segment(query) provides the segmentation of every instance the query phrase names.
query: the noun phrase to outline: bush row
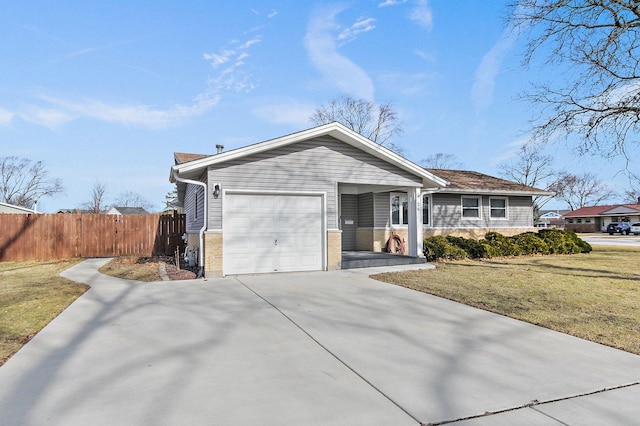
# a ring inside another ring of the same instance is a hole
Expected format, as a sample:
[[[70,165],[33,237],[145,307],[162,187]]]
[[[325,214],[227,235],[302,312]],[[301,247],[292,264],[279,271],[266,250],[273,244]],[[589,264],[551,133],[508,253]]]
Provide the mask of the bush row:
[[[496,232],[488,232],[483,239],[479,240],[450,236],[437,236],[424,239],[423,251],[427,261],[444,260],[457,260],[467,258],[471,259],[540,254],[565,254],[588,253],[593,249],[588,243],[578,237],[575,232],[556,229],[544,229],[537,232],[528,232],[509,237],[500,234]]]

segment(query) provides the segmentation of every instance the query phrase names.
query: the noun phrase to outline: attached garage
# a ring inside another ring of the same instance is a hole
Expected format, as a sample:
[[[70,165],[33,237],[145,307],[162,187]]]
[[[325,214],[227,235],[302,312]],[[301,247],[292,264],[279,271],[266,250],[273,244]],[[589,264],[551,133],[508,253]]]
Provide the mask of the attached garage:
[[[320,194],[236,193],[227,191],[223,197],[223,271],[224,275],[255,273],[304,271],[325,270],[325,245],[324,196]]]

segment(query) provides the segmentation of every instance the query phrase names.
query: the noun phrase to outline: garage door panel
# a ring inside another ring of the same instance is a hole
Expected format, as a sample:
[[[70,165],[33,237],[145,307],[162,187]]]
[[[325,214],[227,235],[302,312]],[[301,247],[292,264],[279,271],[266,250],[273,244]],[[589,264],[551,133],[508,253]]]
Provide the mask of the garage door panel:
[[[223,240],[223,269],[226,274],[320,270],[323,266],[323,251],[322,198],[318,196],[292,195],[238,194],[227,194],[224,201]]]

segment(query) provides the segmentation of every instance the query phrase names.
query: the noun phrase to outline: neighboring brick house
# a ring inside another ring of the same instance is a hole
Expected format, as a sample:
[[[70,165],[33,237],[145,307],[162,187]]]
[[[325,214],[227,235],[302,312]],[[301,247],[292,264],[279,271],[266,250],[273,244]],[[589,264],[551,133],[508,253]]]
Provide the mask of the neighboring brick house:
[[[198,246],[206,273],[223,274],[340,269],[342,251],[382,251],[393,233],[404,239],[408,256],[421,257],[424,236],[447,235],[482,237],[488,231],[497,231],[508,235],[533,230],[533,196],[550,195],[548,192],[471,171],[425,169],[338,123],[332,123],[249,146],[212,155],[176,153],[170,181],[177,183],[179,200],[183,205],[187,224],[188,246]]]
[[[635,204],[621,204],[613,205],[591,206],[583,207],[572,211],[565,214],[565,229],[580,233],[593,232],[605,232],[608,224],[620,222],[640,222],[640,203]]]

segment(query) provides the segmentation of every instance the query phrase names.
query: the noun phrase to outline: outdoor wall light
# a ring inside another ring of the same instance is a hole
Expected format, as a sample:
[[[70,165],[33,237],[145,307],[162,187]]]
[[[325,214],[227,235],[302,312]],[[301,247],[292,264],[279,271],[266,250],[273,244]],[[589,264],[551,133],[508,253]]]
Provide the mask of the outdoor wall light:
[[[217,199],[219,197],[220,193],[220,184],[216,183],[214,186],[213,193],[213,197]]]

